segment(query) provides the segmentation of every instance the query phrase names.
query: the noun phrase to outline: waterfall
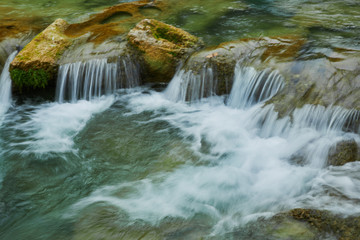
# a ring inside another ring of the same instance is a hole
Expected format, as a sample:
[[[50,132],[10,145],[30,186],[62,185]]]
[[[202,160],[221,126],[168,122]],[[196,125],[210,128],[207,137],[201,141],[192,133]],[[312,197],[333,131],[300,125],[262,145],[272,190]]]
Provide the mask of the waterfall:
[[[272,71],[268,69],[262,71],[258,71],[251,67],[242,67],[238,63],[235,68],[234,82],[227,104],[232,107],[237,108],[246,108],[256,103],[265,101],[275,95],[284,85],[283,77],[276,71]],[[216,74],[211,67],[204,65],[202,69],[198,72],[190,71],[192,70],[187,71],[183,69],[179,70],[175,75],[165,91],[165,96],[172,101],[189,101],[191,102],[199,100],[206,97],[215,96],[219,85]]]
[[[17,51],[15,51],[8,57],[0,77],[0,122],[2,122],[2,119],[4,115],[7,111],[8,109],[11,105],[11,80],[9,70],[10,63],[12,62],[15,57],[17,53]]]
[[[59,102],[63,102],[67,100],[74,102],[80,99],[84,99],[89,100],[100,96],[104,94],[112,94],[116,89],[123,88],[129,88],[138,86],[140,82],[140,66],[131,61],[129,57],[125,58],[120,58],[115,62],[110,62],[106,59],[96,59],[85,62],[78,62],[65,64],[61,66],[60,65],[57,83],[56,96],[56,100]]]
[[[165,96],[169,99],[176,102],[179,101],[196,101],[201,99],[205,97],[216,95],[217,86],[217,82],[213,72],[212,68],[205,66],[200,70],[199,74],[192,71],[186,71],[182,69],[177,72],[173,78],[169,85],[165,91]]]
[[[233,85],[227,104],[232,107],[237,108],[246,108],[251,106],[256,103],[265,101],[273,96],[282,88],[284,84],[283,77],[276,71],[272,71],[268,69],[262,71],[258,71],[251,67],[241,67],[238,63],[235,68],[234,84]]]

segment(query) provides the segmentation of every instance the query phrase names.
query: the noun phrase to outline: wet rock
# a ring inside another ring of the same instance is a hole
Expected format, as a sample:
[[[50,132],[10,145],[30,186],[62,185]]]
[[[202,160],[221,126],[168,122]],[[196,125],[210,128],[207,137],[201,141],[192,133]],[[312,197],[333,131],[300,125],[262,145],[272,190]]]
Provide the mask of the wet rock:
[[[15,87],[20,90],[27,89],[46,88],[44,87],[55,85],[55,81],[58,68],[57,61],[65,49],[71,44],[71,40],[64,34],[65,29],[69,26],[67,22],[61,19],[58,19],[42,32],[35,37],[29,44],[24,47],[16,57],[10,66],[10,74]]]
[[[251,239],[274,240],[312,240],[319,239],[322,233],[308,223],[295,220],[291,217],[284,214],[279,214],[269,218],[260,218],[255,221],[251,222],[231,233],[226,234],[223,239]]]
[[[229,94],[233,83],[234,71],[236,63],[239,62],[243,66],[253,66],[261,70],[268,68],[272,68],[279,63],[292,61],[297,55],[299,51],[305,42],[303,38],[295,36],[288,36],[286,37],[263,38],[253,39],[244,39],[236,41],[223,43],[215,47],[211,47],[195,53],[189,58],[184,67],[185,71],[191,71],[195,74],[201,74],[202,68],[211,68],[214,76],[215,81],[217,86],[214,92],[218,95]]]
[[[287,214],[290,216],[299,221],[308,223],[309,224],[321,232],[322,232],[324,236],[329,235],[329,234],[336,237],[336,239],[343,240],[358,240],[360,235],[360,217],[353,216],[351,217],[341,217],[326,211],[317,210],[309,209],[293,209]]]
[[[129,32],[128,37],[129,43],[142,53],[144,60],[148,78],[147,81],[152,82],[167,82],[172,78],[179,63],[197,49],[202,46],[202,42],[196,37],[188,33],[183,30],[153,19],[144,19],[139,23]]]
[[[326,107],[332,105],[337,105],[349,109],[360,109],[360,62],[359,60],[360,52],[352,49],[337,49],[310,56],[300,56],[294,61],[281,65],[277,65],[279,70],[286,80],[285,87],[274,97],[267,102],[273,104],[280,117],[290,114],[296,108],[301,108],[306,104],[321,105]]]
[[[337,143],[335,147],[334,148],[330,150],[330,153],[328,159],[328,164],[330,165],[337,166],[341,166],[345,164],[350,162],[359,161],[360,159],[359,147],[356,141],[352,139],[353,140],[344,141]]]

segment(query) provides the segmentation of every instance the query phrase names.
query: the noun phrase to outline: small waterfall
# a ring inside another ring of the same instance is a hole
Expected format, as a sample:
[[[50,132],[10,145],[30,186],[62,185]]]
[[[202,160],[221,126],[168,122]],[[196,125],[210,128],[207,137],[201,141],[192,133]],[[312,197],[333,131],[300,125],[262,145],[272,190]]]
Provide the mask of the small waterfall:
[[[268,69],[261,71],[257,71],[251,67],[241,67],[238,63],[235,68],[234,84],[233,85],[227,104],[232,107],[237,108],[246,108],[251,106],[256,103],[265,101],[273,96],[280,90],[281,90],[284,84],[283,77],[276,71],[272,71]]]
[[[235,68],[234,82],[227,104],[232,107],[237,108],[246,108],[256,103],[265,101],[275,95],[284,85],[283,77],[276,71],[272,71],[268,69],[262,71],[258,71],[251,67],[241,67],[238,63]],[[199,72],[189,71],[182,69],[177,72],[165,91],[165,96],[172,101],[197,101],[203,98],[214,96],[218,91],[219,85],[217,75],[210,66],[204,65],[202,69]]]
[[[119,58],[117,62],[110,62],[106,59],[96,59],[85,62],[78,62],[65,64],[60,66],[59,70],[56,93],[56,100],[59,102],[63,102],[67,100],[74,102],[80,99],[84,99],[89,100],[100,96],[104,94],[110,94],[120,88],[130,88],[138,86],[140,82],[140,66],[131,61],[129,57],[126,58]]]
[[[0,77],[0,123],[1,121],[3,116],[11,105],[11,80],[9,70],[10,63],[12,62],[15,57],[17,53],[17,51],[15,51],[8,57]]]
[[[208,67],[205,65],[200,71],[199,73],[196,73],[190,70],[190,71],[181,70],[176,73],[169,85],[165,91],[165,94],[167,98],[173,101],[189,101],[191,102],[199,100],[205,97],[216,96],[217,82],[213,72],[212,68]]]

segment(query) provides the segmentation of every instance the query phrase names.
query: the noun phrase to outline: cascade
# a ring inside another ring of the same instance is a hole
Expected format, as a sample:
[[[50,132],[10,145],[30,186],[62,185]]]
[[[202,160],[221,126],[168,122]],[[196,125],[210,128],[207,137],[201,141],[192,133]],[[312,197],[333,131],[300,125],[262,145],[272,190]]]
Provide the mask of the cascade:
[[[320,168],[325,167],[330,149],[334,147],[339,142],[351,139],[359,140],[358,136],[360,124],[360,115],[359,111],[346,109],[338,106],[330,106],[326,107],[318,105],[312,105],[308,104],[299,109],[295,109],[290,118],[289,116],[279,119],[272,104],[253,112],[249,128],[259,128],[258,135],[264,138],[279,137],[288,139],[291,143],[293,154],[304,159],[304,162],[310,166]]]
[[[274,111],[273,104],[260,109],[253,114],[254,123],[261,129],[260,135],[263,137],[280,136],[278,135],[285,136],[289,135],[291,131],[302,129],[312,129],[322,133],[323,135],[333,132],[342,132],[340,131],[348,132],[359,133],[360,129],[360,112],[353,109],[349,110],[338,106],[330,106],[326,107],[319,105],[312,105],[308,104],[300,108],[294,110],[291,117],[285,117],[279,120],[277,112]]]
[[[128,56],[124,58],[120,58],[115,62],[110,62],[106,59],[96,59],[85,62],[78,62],[65,64],[61,66],[60,65],[57,83],[56,96],[56,100],[61,103],[67,100],[74,102],[80,99],[84,99],[89,100],[104,94],[112,94],[116,89],[123,88],[130,88],[138,86],[140,82],[140,69],[139,65],[133,62]]]
[[[15,57],[17,53],[17,51],[15,51],[8,57],[0,77],[0,120],[7,111],[11,104],[11,82],[9,70],[10,63],[12,62]]]
[[[266,69],[262,71],[258,71],[251,67],[243,67],[237,64],[235,68],[234,84],[233,85],[227,104],[232,107],[237,108],[246,108],[251,106],[256,103],[265,101],[275,95],[278,91],[282,89],[284,83],[283,78],[277,71],[273,71]]]
[[[186,71],[182,69],[177,72],[173,78],[169,85],[165,91],[165,96],[169,99],[176,102],[179,101],[196,101],[201,99],[205,97],[216,95],[217,85],[217,80],[213,72],[212,68],[205,66],[200,70],[199,74],[192,71]]]
[[[251,67],[242,67],[238,63],[235,68],[234,82],[227,104],[232,107],[237,108],[246,108],[256,103],[265,101],[275,95],[283,86],[283,78],[277,71],[273,71],[266,69],[262,71],[258,71]],[[211,67],[205,66],[197,73],[181,69],[176,73],[165,92],[165,96],[172,101],[189,101],[191,102],[199,100],[203,98],[216,95],[218,88],[218,83],[216,75]]]

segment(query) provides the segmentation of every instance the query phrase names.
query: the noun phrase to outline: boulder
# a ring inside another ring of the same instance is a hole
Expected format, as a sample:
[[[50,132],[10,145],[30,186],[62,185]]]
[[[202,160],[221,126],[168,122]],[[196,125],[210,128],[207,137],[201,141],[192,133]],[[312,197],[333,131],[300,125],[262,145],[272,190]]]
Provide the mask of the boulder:
[[[11,64],[10,67],[10,74],[15,87],[20,90],[27,89],[45,88],[49,85],[55,85],[55,81],[57,74],[58,67],[57,62],[64,50],[71,44],[71,40],[63,33],[69,25],[65,20],[58,19],[42,32],[35,37],[31,42],[22,49]]]
[[[135,26],[128,34],[128,41],[132,46],[142,53],[147,74],[147,81],[152,82],[166,82],[172,79],[178,64],[192,53],[203,45],[202,41],[198,38],[181,29],[175,27],[153,19],[144,19]]]
[[[359,147],[355,140],[351,139],[353,140],[342,141],[336,144],[334,148],[330,150],[330,153],[328,159],[328,164],[330,165],[337,166],[341,166],[345,164],[350,162],[359,161],[360,159]]]

